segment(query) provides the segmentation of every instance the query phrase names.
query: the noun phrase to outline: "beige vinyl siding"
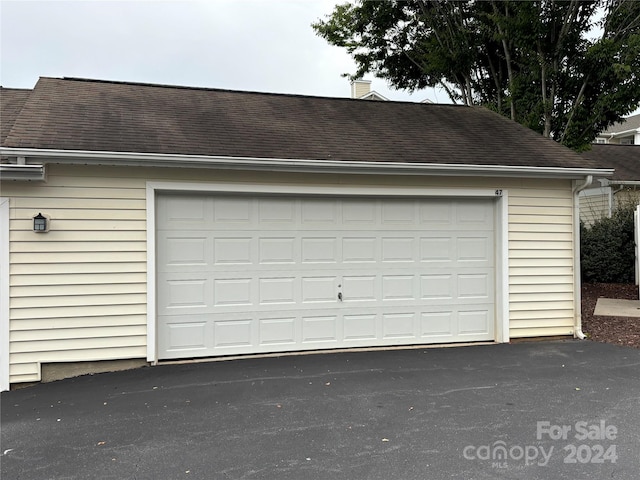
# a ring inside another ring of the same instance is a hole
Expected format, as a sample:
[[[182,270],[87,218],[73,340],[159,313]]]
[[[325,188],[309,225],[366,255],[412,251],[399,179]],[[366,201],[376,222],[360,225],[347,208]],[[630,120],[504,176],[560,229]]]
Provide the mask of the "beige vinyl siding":
[[[103,167],[49,165],[47,183],[2,182],[3,196],[10,197],[10,331],[10,371],[12,383],[39,380],[41,363],[146,358],[146,287],[146,181],[163,181],[260,183],[269,182],[294,185],[397,185],[442,188],[479,188],[502,189],[508,193],[509,277],[510,336],[517,337],[572,334],[574,321],[573,288],[572,201],[571,182],[558,180],[423,177],[417,176],[304,174],[261,172]],[[51,215],[51,232],[44,234],[31,232],[31,218],[39,212]]]
[[[544,189],[536,188],[524,189],[511,193],[509,199],[509,284],[510,338],[556,335],[569,335],[574,333],[573,236],[573,197],[570,184],[558,189],[554,184]]]
[[[48,182],[41,184],[3,183],[3,191],[11,197],[10,250],[11,269],[10,274],[10,363],[11,383],[40,380],[40,364],[50,362],[86,361],[146,357],[146,205],[144,180],[119,177],[101,178],[100,170],[93,170],[97,178],[87,177],[88,170],[83,168],[50,166]],[[31,217],[39,212],[51,216],[51,231],[45,234],[34,234]]]

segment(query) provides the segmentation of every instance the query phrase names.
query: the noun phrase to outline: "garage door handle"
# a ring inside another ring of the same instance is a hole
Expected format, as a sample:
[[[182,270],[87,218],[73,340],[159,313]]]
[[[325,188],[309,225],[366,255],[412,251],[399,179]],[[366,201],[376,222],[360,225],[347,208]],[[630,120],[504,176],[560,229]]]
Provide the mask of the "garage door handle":
[[[339,292],[338,294],[338,298],[341,302],[342,300],[342,292]]]

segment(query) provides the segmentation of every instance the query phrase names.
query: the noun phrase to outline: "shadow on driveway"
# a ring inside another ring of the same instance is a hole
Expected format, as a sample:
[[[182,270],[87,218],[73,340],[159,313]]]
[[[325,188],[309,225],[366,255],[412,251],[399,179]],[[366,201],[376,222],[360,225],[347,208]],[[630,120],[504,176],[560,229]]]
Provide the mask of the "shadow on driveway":
[[[590,342],[570,341],[295,356],[164,366],[82,377],[1,393],[1,475],[3,479],[303,479],[577,479],[637,479],[640,466],[640,350]]]

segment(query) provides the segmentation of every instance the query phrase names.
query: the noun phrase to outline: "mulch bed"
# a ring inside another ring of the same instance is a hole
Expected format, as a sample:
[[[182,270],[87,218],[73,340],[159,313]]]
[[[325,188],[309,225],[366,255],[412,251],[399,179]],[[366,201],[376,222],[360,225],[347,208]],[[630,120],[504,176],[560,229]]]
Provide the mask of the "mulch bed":
[[[640,348],[640,318],[626,317],[595,316],[593,314],[598,298],[605,298],[638,300],[638,286],[626,284],[609,284],[595,283],[595,284],[582,284],[582,329],[590,340]]]

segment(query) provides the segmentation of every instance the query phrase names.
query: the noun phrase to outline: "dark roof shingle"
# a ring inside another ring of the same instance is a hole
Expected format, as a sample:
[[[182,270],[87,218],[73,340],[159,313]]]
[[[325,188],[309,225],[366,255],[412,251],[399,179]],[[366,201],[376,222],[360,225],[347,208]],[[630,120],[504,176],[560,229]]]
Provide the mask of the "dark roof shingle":
[[[640,113],[626,118],[622,121],[617,123],[603,131],[602,134],[620,133],[621,132],[632,130],[640,128]]]
[[[593,164],[574,152],[520,125],[484,108],[451,105],[398,102],[371,102],[348,99],[275,94],[74,79],[43,78],[38,81],[6,139],[6,146],[28,148],[288,159],[381,162],[592,168]]]
[[[24,105],[32,90],[7,88],[0,87],[0,145],[4,145],[5,138],[6,138],[12,128],[17,117]]]
[[[591,149],[582,153],[583,157],[595,163],[597,168],[610,169],[615,169],[614,175],[610,178],[613,182],[618,181],[640,181],[640,145],[592,144]]]

